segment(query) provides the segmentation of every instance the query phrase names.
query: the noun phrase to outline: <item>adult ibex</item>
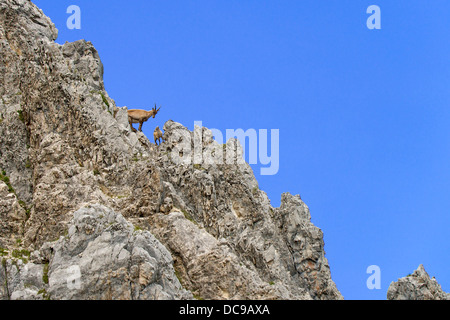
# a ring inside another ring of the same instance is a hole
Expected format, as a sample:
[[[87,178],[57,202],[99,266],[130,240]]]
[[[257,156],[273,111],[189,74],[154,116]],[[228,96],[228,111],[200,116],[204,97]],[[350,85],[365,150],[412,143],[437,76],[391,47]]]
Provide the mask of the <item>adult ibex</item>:
[[[160,145],[161,143],[161,139],[164,143],[165,139],[163,138],[163,134],[159,127],[158,125],[155,129],[154,134],[154,136],[155,144],[158,145],[158,141]]]
[[[142,126],[144,122],[145,122],[151,117],[155,118],[156,114],[158,113],[161,108],[156,109],[156,104],[155,107],[150,111],[135,109],[128,110],[128,118],[131,128],[134,132],[138,132],[137,131],[132,125],[134,123],[139,123],[139,131],[142,131]]]

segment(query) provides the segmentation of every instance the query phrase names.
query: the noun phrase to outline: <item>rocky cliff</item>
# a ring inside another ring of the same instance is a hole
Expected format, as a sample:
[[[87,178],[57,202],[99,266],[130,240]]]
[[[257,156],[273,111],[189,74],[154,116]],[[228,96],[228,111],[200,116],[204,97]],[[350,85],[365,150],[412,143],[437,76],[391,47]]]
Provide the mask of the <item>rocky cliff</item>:
[[[26,0],[0,0],[0,253],[2,260],[0,271],[0,299],[343,299],[332,280],[325,253],[322,231],[311,223],[309,209],[299,196],[283,193],[279,209],[272,207],[266,194],[259,189],[251,167],[240,159],[238,141],[232,139],[222,146],[213,140],[211,130],[197,127],[192,132],[177,122],[167,121],[164,127],[166,141],[160,146],[155,146],[141,133],[133,133],[127,121],[127,108],[118,107],[105,90],[103,82],[103,66],[96,50],[91,43],[83,40],[62,45],[55,43],[57,31],[52,22],[34,4]],[[175,160],[180,144],[192,145],[190,156],[194,157],[194,150],[200,146],[203,161],[183,164]],[[213,161],[217,154],[236,160],[226,164]]]
[[[435,278],[430,278],[423,265],[420,265],[413,273],[405,277],[401,278],[396,282],[392,282],[388,288],[387,297],[388,300],[450,300],[450,294],[444,292]]]

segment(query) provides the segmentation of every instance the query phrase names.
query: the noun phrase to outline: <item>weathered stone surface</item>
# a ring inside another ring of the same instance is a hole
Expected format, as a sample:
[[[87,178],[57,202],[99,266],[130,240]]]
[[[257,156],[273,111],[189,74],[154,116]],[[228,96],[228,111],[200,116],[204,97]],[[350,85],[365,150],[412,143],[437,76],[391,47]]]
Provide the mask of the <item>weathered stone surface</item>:
[[[443,291],[441,287],[435,278],[431,278],[425,270],[423,265],[419,265],[418,269],[414,271],[411,275],[401,278],[396,282],[392,282],[389,287],[387,293],[387,299],[390,300],[450,300],[450,294]]]
[[[151,149],[141,144],[142,134],[133,134],[122,114],[126,111],[119,110],[103,88],[103,66],[96,50],[91,43],[83,40],[62,45],[53,42],[58,32],[49,19],[29,1],[5,0],[0,2],[0,44],[1,52],[0,67],[1,71],[0,86],[1,105],[0,112],[0,151],[0,168],[5,170],[17,195],[31,210],[24,237],[27,242],[41,244],[53,234],[61,233],[70,217],[67,214],[90,202],[107,203],[114,194],[115,187],[118,195],[128,194],[128,183],[123,177],[136,155],[142,158],[147,157]]]
[[[0,213],[6,220],[1,225],[0,243],[10,252],[5,258],[4,279],[14,277],[0,292],[2,298],[103,299],[182,299],[191,295],[179,288],[175,272],[185,289],[203,299],[343,299],[332,280],[324,249],[322,231],[311,223],[309,209],[299,196],[283,194],[280,208],[273,208],[266,194],[260,190],[252,169],[242,158],[242,148],[235,138],[223,145],[216,143],[210,130],[196,126],[193,132],[177,122],[167,121],[164,127],[166,141],[156,148],[142,133],[133,133],[127,121],[127,107],[118,108],[103,87],[103,64],[92,43],[82,40],[61,45],[54,42],[58,31],[47,17],[28,0],[0,0],[0,169],[6,171],[16,195],[6,194],[5,186],[0,183],[0,192],[5,195],[0,201]],[[21,260],[25,266],[33,262],[34,286],[28,286],[21,272],[8,271],[15,260],[10,255],[14,248],[30,250],[30,261]],[[71,280],[79,271],[82,276],[80,289],[72,289],[80,283]],[[49,280],[41,289],[38,279],[41,273]],[[147,231],[136,231],[124,219],[141,229]],[[170,269],[172,259],[176,271]],[[151,126],[151,119],[144,125]]]
[[[196,127],[193,133],[180,124],[168,120],[164,127],[166,141],[157,150],[157,166],[161,172],[164,200],[173,206],[170,215],[156,214],[149,216],[151,230],[174,253],[177,269],[187,280],[184,286],[199,296],[209,299],[247,299],[252,298],[289,299],[343,299],[332,280],[325,254],[322,231],[311,223],[309,209],[297,195],[283,194],[280,208],[272,208],[266,194],[260,190],[250,166],[239,158],[242,150],[238,140],[230,140],[224,147],[215,142],[209,129]],[[223,154],[216,153],[211,161],[212,150],[220,150]],[[179,157],[180,150],[184,152],[183,157]]]
[[[8,185],[2,181],[0,181],[0,234],[5,235],[12,235],[8,238],[0,237],[0,247],[4,248],[12,245],[16,243],[18,236],[24,232],[24,226],[27,219],[27,214],[25,209],[20,205],[19,201],[14,193],[10,191]]]
[[[7,274],[6,284],[7,288],[5,293],[7,293],[7,298],[14,300],[42,300],[48,298],[46,294],[44,280],[44,265],[40,264],[28,263],[24,264],[22,260],[12,260],[10,259],[6,261],[3,272]],[[2,274],[0,274],[0,278],[2,278]]]
[[[39,251],[33,252],[32,261],[10,258],[4,260],[0,274],[0,281],[5,284],[0,292],[0,298],[16,300],[25,299],[36,299],[77,300],[82,299],[105,300],[117,299],[136,300],[151,300],[192,299],[192,295],[182,287],[174,272],[171,254],[156,238],[147,231],[139,230],[117,213],[110,209],[100,205],[90,205],[75,212],[68,226],[67,234],[55,242],[45,243]]]
[[[95,299],[100,300],[120,299],[135,300],[182,299],[192,297],[181,285],[175,275],[169,251],[149,232],[136,229],[119,214],[103,206],[93,205],[81,209],[74,213],[74,217],[68,226],[68,234],[53,244],[47,244],[53,252],[50,262],[48,274],[49,284],[48,292],[52,299]]]

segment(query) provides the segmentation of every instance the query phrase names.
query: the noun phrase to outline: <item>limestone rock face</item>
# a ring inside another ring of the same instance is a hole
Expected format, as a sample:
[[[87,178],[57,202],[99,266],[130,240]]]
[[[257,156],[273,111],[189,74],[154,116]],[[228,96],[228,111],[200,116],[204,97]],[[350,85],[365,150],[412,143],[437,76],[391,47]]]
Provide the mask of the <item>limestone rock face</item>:
[[[1,53],[0,66],[2,77],[0,81],[0,144],[0,168],[5,171],[18,198],[31,210],[24,237],[27,242],[41,244],[50,236],[61,232],[70,218],[67,214],[92,201],[104,203],[105,198],[109,200],[114,191],[109,188],[109,182],[115,179],[114,186],[127,185],[122,173],[129,170],[134,154],[145,158],[151,150],[140,142],[145,137],[130,132],[128,123],[123,121],[126,110],[119,110],[104,90],[103,77],[103,66],[96,50],[91,43],[83,40],[62,45],[53,42],[58,32],[50,20],[29,1],[1,0],[0,5],[0,43]]]
[[[132,300],[152,300],[191,299],[192,295],[182,287],[174,272],[171,254],[156,238],[147,231],[137,229],[119,214],[110,209],[100,205],[90,205],[75,212],[69,224],[67,233],[55,242],[45,243],[39,251],[33,252],[32,256],[33,262],[25,263],[20,259],[8,259],[4,264],[0,279],[8,285],[1,293],[11,299],[41,299],[50,298],[60,300],[86,299],[101,300],[121,299]]]
[[[74,213],[73,220],[69,223],[67,235],[60,238],[55,244],[47,243],[45,249],[53,251],[48,272],[49,287],[48,292],[53,299],[93,299],[100,300],[123,299],[132,300],[165,299],[180,299],[192,297],[181,285],[175,275],[172,264],[172,258],[169,252],[156,238],[147,231],[138,230],[119,214],[110,209],[100,205],[91,205],[83,208]]]
[[[48,296],[45,290],[44,273],[45,265],[41,264],[28,263],[24,264],[22,260],[4,260],[0,274],[0,279],[5,285],[0,290],[0,298],[4,299],[19,300],[42,300],[47,299]]]
[[[0,180],[0,234],[5,235],[11,235],[11,237],[0,242],[0,247],[5,247],[16,243],[16,237],[24,233],[24,226],[27,219],[27,214],[25,209],[20,205],[19,201],[15,195],[9,189],[11,188],[4,182]]]
[[[249,299],[253,298],[288,299],[341,299],[342,297],[331,278],[328,262],[325,256],[322,231],[311,223],[309,209],[299,196],[283,194],[280,208],[273,208],[265,192],[260,190],[251,168],[245,161],[241,161],[242,148],[237,140],[232,139],[222,146],[212,139],[212,133],[209,129],[197,127],[192,132],[178,123],[169,120],[164,126],[166,142],[159,147],[156,155],[157,167],[161,168],[162,190],[165,199],[171,199],[172,209],[168,215],[151,215],[150,229],[175,254],[175,264],[182,274],[186,274],[184,285],[196,294],[209,299]],[[212,282],[218,286],[211,291]]]
[[[242,158],[242,148],[235,138],[223,145],[216,142],[211,131],[197,126],[192,132],[181,124],[168,120],[164,127],[166,141],[157,147],[141,133],[133,133],[128,123],[126,107],[118,107],[104,89],[102,62],[92,43],[82,40],[61,45],[54,42],[58,32],[48,18],[28,0],[0,0],[0,169],[6,181],[0,182],[0,244],[3,263],[0,272],[0,299],[188,299],[193,297],[207,299],[343,299],[333,282],[325,254],[322,230],[312,224],[309,209],[299,196],[283,193],[280,208],[272,207],[266,193],[260,190],[252,169]],[[143,126],[152,126],[151,119]]]
[[[389,287],[387,293],[387,299],[390,300],[450,300],[450,294],[443,291],[441,287],[434,277],[432,279],[425,270],[423,265],[421,265],[411,275],[401,278],[396,282],[392,282]]]

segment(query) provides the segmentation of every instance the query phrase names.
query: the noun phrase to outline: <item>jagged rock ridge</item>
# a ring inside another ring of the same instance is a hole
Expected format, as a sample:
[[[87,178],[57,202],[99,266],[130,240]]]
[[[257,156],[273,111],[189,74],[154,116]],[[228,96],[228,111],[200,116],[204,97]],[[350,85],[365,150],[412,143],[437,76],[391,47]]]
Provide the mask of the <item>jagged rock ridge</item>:
[[[166,142],[157,148],[141,133],[133,133],[127,121],[126,107],[119,108],[103,88],[103,64],[92,44],[83,40],[62,45],[55,43],[57,31],[51,21],[28,0],[0,0],[0,68],[2,72],[0,91],[0,168],[2,172],[0,184],[0,245],[3,264],[0,270],[0,299],[189,299],[193,297],[207,299],[343,299],[332,280],[325,253],[322,231],[311,223],[309,209],[299,196],[283,193],[280,208],[273,208],[266,194],[261,191],[249,165],[241,160],[231,164],[216,163],[213,158],[222,151],[223,156],[239,159],[240,144],[232,139],[222,146],[213,140],[211,131],[197,126],[193,132],[173,121],[167,121],[164,127]],[[172,157],[181,143],[199,143],[203,155],[210,160],[195,164],[178,164]]]
[[[441,287],[435,278],[430,278],[429,274],[425,270],[424,266],[421,264],[413,273],[405,277],[398,279],[398,281],[390,283],[387,293],[387,299],[390,300],[450,300],[450,294],[443,291]]]

